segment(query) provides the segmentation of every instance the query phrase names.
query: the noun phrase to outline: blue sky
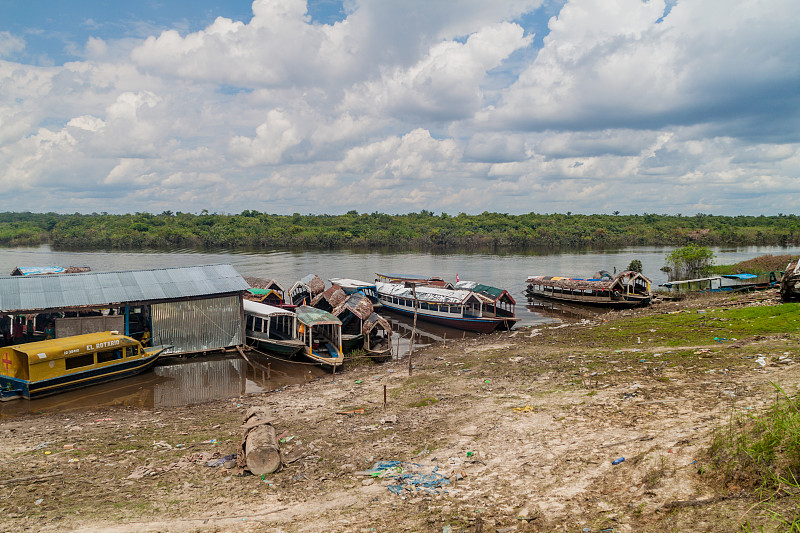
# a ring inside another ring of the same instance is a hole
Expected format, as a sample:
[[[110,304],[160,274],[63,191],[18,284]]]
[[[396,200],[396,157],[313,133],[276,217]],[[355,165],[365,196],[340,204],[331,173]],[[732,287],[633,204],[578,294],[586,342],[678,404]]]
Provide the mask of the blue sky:
[[[795,56],[800,44],[800,3],[788,0],[691,2],[655,0],[529,0],[437,2],[418,0],[280,0],[117,3],[95,0],[19,2],[0,2],[0,162],[1,210],[76,212],[191,211],[239,212],[248,209],[277,213],[406,212],[576,212],[766,214],[797,212],[800,201],[800,66]]]

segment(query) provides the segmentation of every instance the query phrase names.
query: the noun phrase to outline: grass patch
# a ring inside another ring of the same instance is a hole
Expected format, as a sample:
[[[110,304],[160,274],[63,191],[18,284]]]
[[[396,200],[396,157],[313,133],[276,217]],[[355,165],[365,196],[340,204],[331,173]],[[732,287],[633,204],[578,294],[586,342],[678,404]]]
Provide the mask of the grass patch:
[[[415,402],[408,404],[408,407],[414,408],[419,407],[423,407],[432,405],[438,402],[438,399],[431,397],[427,397]]]
[[[759,495],[766,512],[788,532],[800,533],[800,398],[788,396],[779,386],[775,385],[779,394],[775,404],[764,413],[759,415],[741,414],[733,419],[728,427],[717,431],[710,446],[709,455],[717,477],[724,491],[743,489],[755,490]],[[749,522],[745,526],[745,530],[749,530]]]
[[[716,342],[722,345],[733,338],[741,339],[758,335],[766,335],[780,333],[800,333],[800,303],[787,303],[774,306],[759,306],[730,309],[717,309],[686,311],[670,314],[643,316],[613,322],[579,334],[591,337],[592,344],[598,347],[611,348],[638,346],[678,346],[690,344],[712,344]]]

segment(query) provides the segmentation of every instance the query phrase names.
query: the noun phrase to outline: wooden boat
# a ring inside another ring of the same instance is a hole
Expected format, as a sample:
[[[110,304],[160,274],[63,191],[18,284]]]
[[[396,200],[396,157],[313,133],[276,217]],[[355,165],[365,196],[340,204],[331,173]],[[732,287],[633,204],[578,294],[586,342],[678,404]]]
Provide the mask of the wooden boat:
[[[375,308],[379,307],[380,305],[375,284],[353,279],[345,278],[330,278],[328,281],[333,285],[338,285],[347,295],[359,293],[367,297]]]
[[[274,354],[290,357],[299,352],[304,346],[303,341],[298,336],[297,315],[291,311],[252,301],[243,300],[245,316],[245,334],[248,342],[255,344],[261,349]]]
[[[364,335],[364,348],[368,356],[372,357],[375,361],[385,361],[391,358],[392,354],[392,329],[389,321],[385,318],[374,312],[364,321],[362,331]]]
[[[343,363],[343,357],[341,331],[341,321],[330,313],[310,306],[301,305],[297,308],[296,313],[298,324],[298,337],[303,343],[302,353],[311,360],[331,368],[335,368]]]
[[[386,309],[407,315],[413,316],[416,306],[418,319],[424,320],[464,330],[482,333],[489,333],[499,327],[510,327],[519,319],[515,317],[497,316],[496,307],[492,309],[485,307],[485,301],[476,293],[465,290],[455,290],[424,286],[411,287],[411,283],[406,284],[377,282],[376,286],[381,303]],[[416,293],[416,301],[413,294]]]
[[[484,313],[491,314],[497,317],[505,318],[513,321],[505,323],[504,327],[510,328],[517,319],[515,317],[515,311],[516,301],[507,290],[471,281],[460,281],[456,283],[454,288],[458,290],[468,290],[479,296],[483,302],[483,307]]]
[[[244,277],[250,286],[246,294],[244,294],[244,298],[275,307],[293,309],[297,306],[286,300],[286,293],[282,286],[275,280],[267,280],[262,278],[248,277]]]
[[[345,301],[336,307],[331,313],[341,321],[342,325],[342,345],[344,353],[349,353],[356,350],[364,348],[364,340],[365,338],[363,330],[364,321],[368,319],[373,312],[373,307],[368,298],[364,294],[356,293],[348,296]]]
[[[448,289],[454,289],[454,286],[450,283],[443,280],[442,278],[433,276],[425,276],[410,274],[382,273],[376,273],[377,281],[385,283],[405,283],[407,282],[416,284],[418,286],[424,286]]]
[[[528,285],[525,293],[529,296],[548,298],[580,304],[622,308],[627,308],[648,305],[652,296],[651,281],[640,273],[633,271],[625,271],[614,276],[606,275],[601,278],[582,279],[562,277],[540,276],[530,276],[526,281]]]
[[[776,286],[778,282],[777,272],[768,272],[760,275],[745,273],[722,275],[686,280],[669,281],[661,285],[671,292],[685,293],[690,292],[729,292],[763,290]]]
[[[347,295],[338,285],[334,284],[329,288],[316,295],[310,302],[310,306],[330,312],[347,300]]]
[[[318,275],[310,274],[295,283],[289,290],[289,303],[296,305],[308,305],[314,297],[321,293],[325,290],[325,283]]]
[[[123,378],[143,372],[152,366],[160,355],[168,346],[143,347],[139,341],[112,331],[107,331],[15,345],[0,348],[0,399],[5,400],[20,398],[33,399]]]

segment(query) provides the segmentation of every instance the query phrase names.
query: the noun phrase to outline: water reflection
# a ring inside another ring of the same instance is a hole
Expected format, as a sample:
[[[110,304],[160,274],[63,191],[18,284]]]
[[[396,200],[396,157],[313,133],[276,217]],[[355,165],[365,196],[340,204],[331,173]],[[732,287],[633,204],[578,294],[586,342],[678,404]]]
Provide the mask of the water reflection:
[[[543,299],[539,299],[534,297],[528,297],[526,308],[531,313],[536,313],[556,321],[567,320],[567,321],[593,318],[600,314],[608,312],[608,309],[597,307],[573,305],[567,303]]]
[[[176,358],[169,358],[162,364],[142,374],[121,380],[33,400],[18,400],[0,403],[0,418],[9,418],[23,415],[84,410],[101,407],[120,407],[153,408],[172,407],[240,396],[246,392],[259,392],[267,389],[257,383],[247,379],[248,366],[245,360],[210,356],[202,359],[181,360]]]

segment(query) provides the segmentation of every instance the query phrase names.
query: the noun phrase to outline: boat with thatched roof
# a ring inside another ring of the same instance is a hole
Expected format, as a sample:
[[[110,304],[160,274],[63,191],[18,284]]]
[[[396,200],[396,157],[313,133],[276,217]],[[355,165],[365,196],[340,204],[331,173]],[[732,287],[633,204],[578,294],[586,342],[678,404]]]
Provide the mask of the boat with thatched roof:
[[[530,297],[540,297],[580,304],[622,308],[626,308],[649,305],[652,296],[651,281],[640,273],[633,271],[624,271],[614,276],[604,273],[593,278],[586,279],[552,276],[531,276],[526,279],[527,287],[526,294]]]

